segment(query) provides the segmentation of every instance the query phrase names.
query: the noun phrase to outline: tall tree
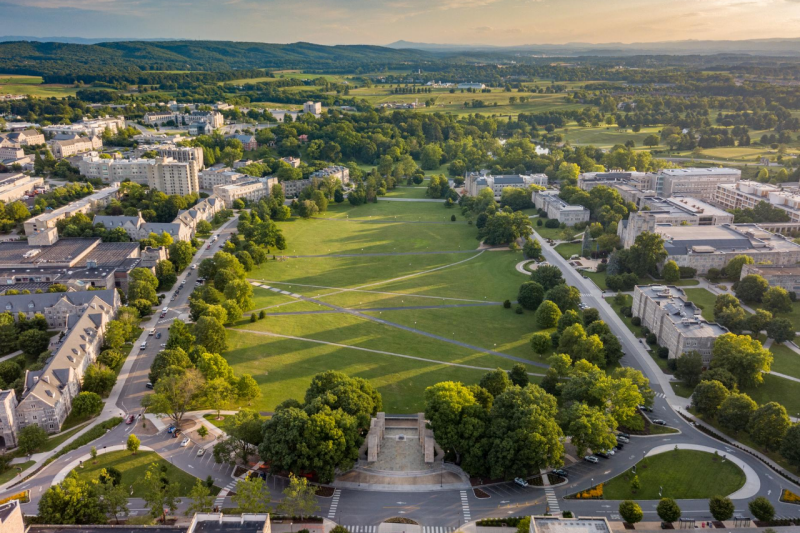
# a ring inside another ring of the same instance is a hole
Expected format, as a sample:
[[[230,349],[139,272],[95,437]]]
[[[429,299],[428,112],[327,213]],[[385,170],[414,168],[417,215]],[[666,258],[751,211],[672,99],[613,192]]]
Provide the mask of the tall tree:
[[[231,497],[233,502],[241,513],[264,513],[270,510],[271,497],[268,487],[261,477],[256,476],[245,479],[238,480],[234,489],[235,495]]]
[[[319,510],[319,505],[316,498],[316,487],[308,484],[308,480],[304,477],[300,477],[290,474],[289,481],[289,485],[283,490],[283,499],[278,506],[279,511],[288,516],[301,518],[312,515]]]
[[[145,502],[145,506],[149,508],[150,516],[154,519],[162,516],[162,521],[166,521],[166,511],[169,510],[174,512],[177,508],[180,488],[179,484],[170,482],[166,477],[157,463],[152,463],[147,469],[143,478],[136,482],[144,488],[142,497]]]
[[[759,341],[748,336],[728,333],[716,338],[713,350],[712,368],[723,368],[735,376],[740,387],[750,387],[763,383],[762,372],[769,372],[773,359],[772,354],[762,346]]]
[[[749,430],[750,435],[754,442],[770,450],[776,450],[780,448],[783,439],[791,425],[791,422],[784,406],[776,402],[770,402],[758,408],[752,415],[750,419]]]

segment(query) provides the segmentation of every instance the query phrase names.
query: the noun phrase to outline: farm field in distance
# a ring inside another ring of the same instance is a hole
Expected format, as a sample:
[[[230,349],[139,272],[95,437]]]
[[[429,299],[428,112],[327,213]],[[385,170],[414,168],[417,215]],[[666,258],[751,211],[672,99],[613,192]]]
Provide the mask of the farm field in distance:
[[[68,85],[54,84],[43,84],[41,76],[30,76],[0,73],[0,94],[20,94],[38,97],[55,97],[62,98],[68,96],[75,96],[77,89]]]

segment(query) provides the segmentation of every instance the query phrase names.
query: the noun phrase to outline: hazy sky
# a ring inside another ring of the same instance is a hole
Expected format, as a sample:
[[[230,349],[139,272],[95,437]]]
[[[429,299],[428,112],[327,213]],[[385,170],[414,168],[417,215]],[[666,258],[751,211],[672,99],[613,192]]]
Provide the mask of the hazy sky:
[[[474,43],[506,45],[577,42],[640,42],[693,39],[731,40],[782,37],[800,37],[800,0],[0,0],[4,34],[42,36],[176,38],[272,42],[306,41],[324,44],[386,44],[398,40],[439,43]]]

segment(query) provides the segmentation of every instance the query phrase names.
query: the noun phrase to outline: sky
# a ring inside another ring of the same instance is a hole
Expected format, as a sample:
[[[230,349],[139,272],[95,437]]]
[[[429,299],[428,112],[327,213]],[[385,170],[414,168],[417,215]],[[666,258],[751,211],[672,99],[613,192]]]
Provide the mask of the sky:
[[[800,37],[800,0],[0,0],[4,33],[16,35],[98,38],[169,38],[248,41],[282,43],[304,41],[322,44],[387,44],[398,40],[431,43],[510,45],[541,44],[675,41],[688,39],[721,40]]]

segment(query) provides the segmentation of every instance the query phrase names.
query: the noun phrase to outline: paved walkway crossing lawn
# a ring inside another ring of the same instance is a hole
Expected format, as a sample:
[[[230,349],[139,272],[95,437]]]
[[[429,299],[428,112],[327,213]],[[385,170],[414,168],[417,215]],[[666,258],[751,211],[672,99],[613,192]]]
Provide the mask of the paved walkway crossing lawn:
[[[607,500],[633,499],[638,500],[659,500],[659,488],[663,487],[662,496],[678,499],[705,499],[717,495],[725,496],[736,491],[745,484],[745,473],[730,461],[723,461],[722,457],[706,452],[690,450],[666,451],[637,463],[637,474],[641,487],[635,494],[630,487],[631,471],[620,475],[605,483],[603,487],[603,497]]]
[[[135,455],[126,450],[98,455],[96,462],[91,460],[84,461],[83,468],[77,468],[78,475],[82,478],[89,479],[97,479],[104,468],[114,467],[122,473],[122,479],[121,484],[126,487],[133,487],[133,497],[142,497],[145,491],[144,487],[136,482],[143,479],[150,464],[157,462],[162,468],[166,468],[165,475],[172,484],[178,484],[181,489],[178,495],[183,496],[188,495],[197,478],[172,465],[158,456],[156,452],[140,452]],[[211,495],[216,494],[220,489],[216,487],[211,487]]]
[[[771,369],[772,371],[788,375],[800,379],[800,353],[795,352],[786,346],[773,343],[769,348],[774,358]],[[800,394],[800,384],[797,384],[798,390],[798,394]]]

